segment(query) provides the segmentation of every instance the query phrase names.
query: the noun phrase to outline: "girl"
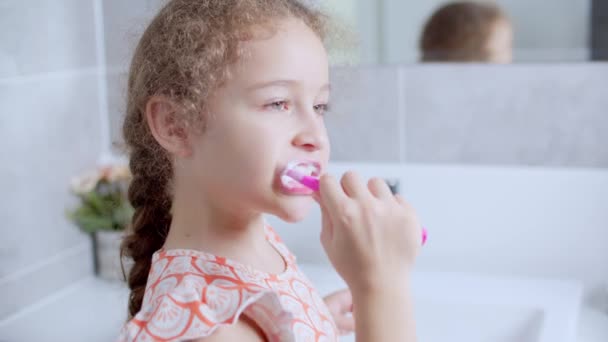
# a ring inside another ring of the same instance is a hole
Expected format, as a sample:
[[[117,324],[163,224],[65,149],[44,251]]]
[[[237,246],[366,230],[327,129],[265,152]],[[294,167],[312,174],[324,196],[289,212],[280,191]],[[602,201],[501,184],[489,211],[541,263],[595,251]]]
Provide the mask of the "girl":
[[[400,198],[393,196],[383,180],[374,179],[365,186],[354,172],[345,174],[340,183],[324,173],[329,157],[329,144],[322,116],[328,108],[329,90],[327,55],[322,42],[326,31],[325,17],[294,0],[172,0],[159,12],[143,35],[134,55],[129,75],[127,115],[122,129],[130,151],[130,168],[134,176],[128,196],[135,209],[131,231],[123,243],[123,253],[135,261],[128,277],[130,319],[121,332],[120,341],[336,341],[339,333],[355,332],[362,341],[414,341],[414,330],[408,288],[408,273],[419,248],[420,229],[412,209]],[[272,229],[263,222],[263,212],[290,222],[301,220],[316,200],[321,205],[323,216],[322,244],[336,269],[350,288],[323,299],[296,266],[295,259]],[[307,188],[289,176],[291,170],[321,178],[319,193]]]
[[[459,1],[443,5],[435,11],[425,24],[420,41],[421,59],[425,62],[477,62],[500,63],[504,64],[512,62],[513,29],[511,21],[506,13],[495,3],[468,1]]]

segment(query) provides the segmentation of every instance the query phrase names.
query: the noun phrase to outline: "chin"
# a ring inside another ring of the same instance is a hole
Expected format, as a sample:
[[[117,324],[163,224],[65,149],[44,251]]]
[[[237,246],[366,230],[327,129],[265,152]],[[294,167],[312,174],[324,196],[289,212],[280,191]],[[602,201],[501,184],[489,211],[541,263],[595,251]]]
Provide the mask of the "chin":
[[[273,214],[282,220],[289,223],[293,223],[301,221],[308,215],[313,205],[314,201],[312,198],[303,196],[298,198],[291,198],[287,200],[282,201],[279,206]]]

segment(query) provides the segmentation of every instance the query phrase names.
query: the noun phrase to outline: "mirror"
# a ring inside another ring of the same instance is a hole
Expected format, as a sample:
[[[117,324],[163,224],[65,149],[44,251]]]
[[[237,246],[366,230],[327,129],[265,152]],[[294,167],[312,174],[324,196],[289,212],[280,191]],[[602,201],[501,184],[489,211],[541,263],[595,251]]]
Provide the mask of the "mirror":
[[[391,0],[315,0],[344,27],[355,34],[357,42],[354,46],[338,49],[332,52],[334,63],[357,64],[412,64],[423,60],[435,62],[447,61],[536,63],[541,62],[580,62],[607,59],[608,35],[608,25],[599,21],[608,15],[608,2],[600,0],[483,0],[467,1],[435,0],[413,1]],[[421,50],[421,45],[435,51],[425,52]]]

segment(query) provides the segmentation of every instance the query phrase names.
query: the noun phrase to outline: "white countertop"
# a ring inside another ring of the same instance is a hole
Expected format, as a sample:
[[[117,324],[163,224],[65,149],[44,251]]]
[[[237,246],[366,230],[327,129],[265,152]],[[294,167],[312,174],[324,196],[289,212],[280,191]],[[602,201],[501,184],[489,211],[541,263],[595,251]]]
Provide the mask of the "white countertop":
[[[123,284],[105,281],[91,277],[83,280],[8,318],[0,323],[0,341],[12,342],[49,341],[75,342],[86,341],[114,341],[126,316],[126,307],[128,291]],[[608,315],[584,307],[578,319],[578,342],[608,342]],[[418,296],[433,295],[440,287],[445,288],[446,280],[449,279],[451,291],[457,291],[459,286],[470,286],[466,283],[482,279],[488,282],[500,282],[502,287],[506,281],[510,281],[509,286],[517,291],[527,291],[522,288],[516,289],[522,280],[507,278],[464,276],[453,274],[444,274],[424,274],[426,280],[433,279],[437,280],[437,288],[428,288],[416,290]],[[333,273],[324,271],[323,266],[303,265],[303,269],[315,283],[319,283],[319,291],[323,294],[342,286],[341,280]],[[482,301],[485,295],[491,295],[489,286],[487,294],[479,293],[475,300]],[[545,300],[539,297],[539,301]]]

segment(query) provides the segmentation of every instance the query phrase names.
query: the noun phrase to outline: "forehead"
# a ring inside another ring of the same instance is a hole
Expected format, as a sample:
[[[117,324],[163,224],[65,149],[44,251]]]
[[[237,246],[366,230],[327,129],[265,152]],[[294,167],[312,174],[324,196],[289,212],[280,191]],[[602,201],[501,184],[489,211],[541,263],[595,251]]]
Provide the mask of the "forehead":
[[[249,83],[269,82],[278,79],[290,79],[313,84],[320,83],[326,84],[328,80],[328,67],[327,53],[321,40],[302,20],[291,18],[277,23],[271,32],[267,29],[263,29],[255,38],[242,43],[243,56],[234,67],[233,79]]]

